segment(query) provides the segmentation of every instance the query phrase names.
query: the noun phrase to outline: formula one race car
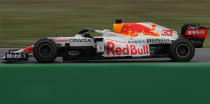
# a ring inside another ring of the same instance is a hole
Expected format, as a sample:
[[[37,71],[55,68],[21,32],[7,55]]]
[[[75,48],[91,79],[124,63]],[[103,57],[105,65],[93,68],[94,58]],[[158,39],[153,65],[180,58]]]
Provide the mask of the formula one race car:
[[[27,61],[29,57],[35,57],[36,60],[41,63],[50,63],[54,61],[56,57],[63,57],[63,60],[78,60],[95,59],[120,58],[135,58],[158,57],[169,57],[175,61],[190,61],[193,57],[195,52],[195,48],[199,48],[203,47],[203,43],[207,35],[209,28],[201,26],[198,24],[187,24],[182,27],[181,33],[179,37],[176,31],[150,22],[136,23],[124,23],[120,20],[116,20],[116,22],[113,26],[114,33],[109,30],[103,30],[87,29],[81,30],[78,34],[73,37],[49,37],[41,39],[31,46],[20,50],[14,51],[8,51],[2,59],[6,62],[10,62]],[[95,32],[101,34],[101,36],[92,37],[88,32]]]

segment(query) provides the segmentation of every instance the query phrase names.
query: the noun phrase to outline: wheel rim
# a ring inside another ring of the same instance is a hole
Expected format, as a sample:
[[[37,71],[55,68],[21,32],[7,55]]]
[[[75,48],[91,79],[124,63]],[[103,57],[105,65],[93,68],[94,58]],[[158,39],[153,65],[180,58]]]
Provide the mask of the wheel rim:
[[[52,52],[52,49],[50,45],[48,44],[43,44],[39,46],[39,52],[38,50],[39,55],[43,57],[47,57],[51,56]]]
[[[176,48],[176,52],[179,57],[188,57],[191,51],[189,46],[186,44],[179,44]]]

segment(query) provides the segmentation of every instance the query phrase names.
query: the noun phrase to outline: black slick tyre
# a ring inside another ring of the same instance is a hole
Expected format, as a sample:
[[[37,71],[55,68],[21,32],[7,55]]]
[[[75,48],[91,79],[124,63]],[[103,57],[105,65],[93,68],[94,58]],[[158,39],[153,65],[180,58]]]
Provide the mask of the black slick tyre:
[[[193,45],[189,40],[183,39],[177,39],[177,40],[173,42],[170,48],[170,58],[174,61],[181,62],[185,62],[189,61],[193,58],[195,51],[195,49]]]
[[[34,56],[37,61],[41,63],[49,63],[54,62],[55,59],[57,55],[57,47],[54,41],[50,39],[41,39],[35,43],[33,51]]]

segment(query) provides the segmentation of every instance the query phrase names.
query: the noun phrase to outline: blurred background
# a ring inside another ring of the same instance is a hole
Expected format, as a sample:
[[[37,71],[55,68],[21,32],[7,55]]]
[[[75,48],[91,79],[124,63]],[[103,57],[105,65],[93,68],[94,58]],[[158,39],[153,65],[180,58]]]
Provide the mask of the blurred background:
[[[25,47],[33,44],[42,37],[53,36],[58,32],[60,36],[72,36],[82,29],[86,28],[105,29],[112,29],[112,25],[115,19],[123,19],[124,22],[153,22],[167,27],[176,30],[179,34],[181,28],[183,24],[192,23],[198,23],[202,25],[210,27],[210,0],[0,0],[0,48],[6,48]],[[210,36],[207,36],[205,43],[205,47],[210,48]]]

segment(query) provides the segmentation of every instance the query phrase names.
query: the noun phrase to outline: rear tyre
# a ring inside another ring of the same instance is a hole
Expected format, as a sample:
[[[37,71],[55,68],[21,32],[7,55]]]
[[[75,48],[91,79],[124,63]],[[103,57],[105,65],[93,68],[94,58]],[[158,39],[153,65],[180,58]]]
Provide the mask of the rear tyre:
[[[55,59],[57,55],[57,47],[54,41],[50,39],[42,39],[38,41],[35,43],[35,45],[33,51],[34,56],[38,62],[43,63],[49,63],[54,62]]]
[[[190,61],[193,57],[195,52],[195,49],[192,43],[189,41],[185,39],[179,39],[175,41],[174,41],[170,48],[170,57],[173,61],[184,62]]]

